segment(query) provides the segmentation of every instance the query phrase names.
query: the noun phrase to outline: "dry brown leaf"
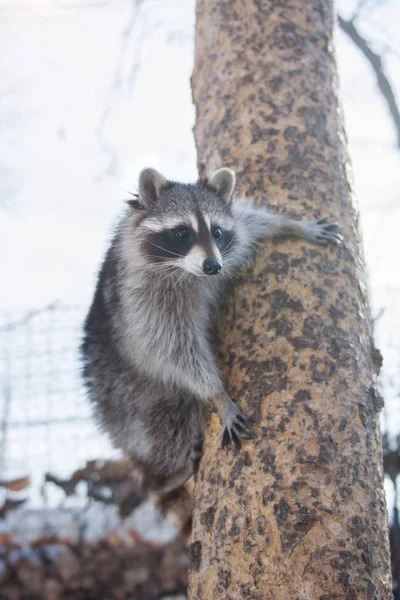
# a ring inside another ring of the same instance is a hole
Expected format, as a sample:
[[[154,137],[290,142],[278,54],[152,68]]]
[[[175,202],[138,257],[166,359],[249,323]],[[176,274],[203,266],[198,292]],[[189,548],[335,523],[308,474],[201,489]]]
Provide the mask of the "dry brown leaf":
[[[7,498],[0,509],[0,518],[4,518],[8,512],[15,509],[26,502],[27,498],[21,499],[13,499]]]
[[[27,475],[23,477],[10,480],[0,480],[0,487],[3,487],[8,489],[9,491],[14,492],[18,492],[26,488],[30,485],[30,479]]]
[[[13,538],[11,534],[5,533],[0,533],[0,545],[4,546],[13,544]]]

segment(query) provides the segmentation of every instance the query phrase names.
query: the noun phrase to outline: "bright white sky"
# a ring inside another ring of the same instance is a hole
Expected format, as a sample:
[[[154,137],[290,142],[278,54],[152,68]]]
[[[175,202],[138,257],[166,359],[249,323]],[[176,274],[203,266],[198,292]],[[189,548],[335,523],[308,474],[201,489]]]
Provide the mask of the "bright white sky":
[[[173,178],[192,180],[196,178],[196,160],[192,129],[194,118],[189,81],[193,60],[194,0],[144,0],[137,9],[132,0],[48,0],[14,1],[0,0],[0,272],[1,282],[0,309],[24,310],[39,307],[55,299],[74,304],[88,304],[92,293],[95,273],[126,189],[133,189],[141,167],[154,166]],[[378,343],[385,357],[385,381],[396,384],[385,388],[391,432],[400,432],[399,391],[400,286],[398,262],[400,254],[400,152],[395,149],[395,134],[367,62],[341,32],[337,33],[343,98],[357,193],[361,208],[373,315],[386,308],[376,327]],[[400,2],[385,0],[380,8],[372,9],[361,23],[364,34],[377,41],[374,48],[382,53],[389,43],[396,47],[400,17]],[[400,46],[397,55],[386,54],[386,65],[400,103]],[[356,1],[342,0],[337,4],[347,17]]]

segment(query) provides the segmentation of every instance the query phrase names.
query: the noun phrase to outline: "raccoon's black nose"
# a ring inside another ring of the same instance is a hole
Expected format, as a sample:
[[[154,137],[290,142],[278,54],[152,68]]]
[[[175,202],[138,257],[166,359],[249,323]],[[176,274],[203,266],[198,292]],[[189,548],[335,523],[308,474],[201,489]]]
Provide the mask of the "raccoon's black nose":
[[[217,259],[206,259],[203,264],[203,270],[205,274],[210,275],[214,275],[218,274],[221,271],[222,267],[222,263]]]

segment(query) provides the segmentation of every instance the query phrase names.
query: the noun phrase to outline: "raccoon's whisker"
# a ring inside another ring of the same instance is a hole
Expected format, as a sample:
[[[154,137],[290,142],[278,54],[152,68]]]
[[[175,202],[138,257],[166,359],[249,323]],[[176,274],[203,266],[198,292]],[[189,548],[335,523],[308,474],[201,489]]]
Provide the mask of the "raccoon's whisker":
[[[179,270],[177,269],[173,270],[175,271],[166,272],[168,273],[164,275],[160,281],[161,282],[162,282],[171,277]]]
[[[228,250],[232,244],[235,240],[235,239],[234,235],[231,240],[227,246],[224,250],[221,255],[224,256],[225,256]]]
[[[238,278],[239,277],[228,268],[226,268],[226,261],[224,264],[223,271],[230,277],[234,278]]]
[[[165,249],[169,254],[177,256],[182,258],[184,256],[181,254],[177,253],[170,250],[167,250],[164,248],[154,243],[149,240],[148,239],[148,243],[149,243],[157,248],[162,250],[165,251]]]
[[[237,263],[236,263],[234,259],[228,257],[224,262],[223,264],[223,268],[224,272],[228,274],[230,276],[236,278],[238,278],[238,275],[234,274],[229,268],[229,264],[232,263],[236,266]]]
[[[153,269],[151,270],[159,271],[164,270],[169,268],[173,269],[177,269],[179,267],[176,265],[168,264],[166,260],[165,263],[156,263],[148,266]]]
[[[147,269],[149,273],[153,276],[158,276],[158,284],[172,277],[176,274],[181,271],[180,267],[176,265],[162,264],[153,264],[151,265],[147,265]]]
[[[176,269],[179,267],[171,265],[164,264],[166,265],[160,264],[156,264],[154,265],[147,265],[147,269],[153,273],[161,273],[172,269]]]
[[[158,260],[159,262],[155,264],[160,265],[160,263],[166,263],[171,261],[173,259],[171,258],[166,258],[161,256],[155,255],[151,255],[151,257]]]
[[[234,261],[230,261],[229,257],[227,258],[225,258],[222,254],[223,262],[223,269],[224,273],[227,273],[228,275],[236,278],[237,276],[230,270],[229,266],[231,262],[235,265]]]
[[[166,257],[155,255],[154,256],[154,257],[159,259],[160,262],[169,262],[177,260],[174,258],[176,257]],[[178,255],[180,258],[184,256],[182,255]]]
[[[229,257],[228,258],[232,255],[231,254],[228,250],[227,248],[226,250],[224,250],[221,254],[222,258],[223,258]]]
[[[186,275],[188,275],[189,274],[185,271],[184,270],[181,276],[180,276],[172,287],[172,290],[179,284]]]
[[[194,265],[192,265],[192,271],[190,271],[188,272],[198,277],[204,277],[208,278],[210,276],[205,274],[204,274],[202,270]]]
[[[182,270],[178,267],[174,267],[170,266],[172,267],[168,267],[160,269],[159,269],[158,273],[162,274],[166,274],[167,276],[172,275],[181,271]]]
[[[178,270],[180,266],[176,265],[166,264],[156,264],[158,265],[153,265],[153,271],[160,272],[164,272],[170,270]]]

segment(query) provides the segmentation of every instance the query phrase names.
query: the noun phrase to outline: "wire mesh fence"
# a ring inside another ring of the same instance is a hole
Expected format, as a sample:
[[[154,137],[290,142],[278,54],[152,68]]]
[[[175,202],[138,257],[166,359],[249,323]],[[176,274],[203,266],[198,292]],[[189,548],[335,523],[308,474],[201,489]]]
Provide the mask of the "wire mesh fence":
[[[105,435],[99,431],[93,418],[80,373],[79,348],[85,311],[82,307],[53,303],[38,310],[22,314],[0,313],[0,600],[34,600],[91,599],[151,600],[171,598],[183,600],[187,582],[187,561],[185,541],[176,537],[176,530],[172,523],[162,519],[133,485],[129,461],[118,456]]]
[[[174,536],[174,529],[169,522],[161,522],[151,505],[144,503],[130,479],[129,466],[124,465],[120,455],[111,445],[106,435],[99,430],[93,417],[82,379],[79,350],[86,308],[54,302],[40,309],[23,313],[0,313],[0,531],[12,533],[14,539],[24,543],[54,533],[74,540],[106,537],[110,531],[135,530],[147,538],[167,541]],[[23,510],[13,510],[22,505]]]
[[[99,431],[93,419],[80,374],[79,347],[85,310],[81,307],[52,303],[44,308],[24,314],[4,313],[0,315],[0,343],[1,347],[0,368],[0,466],[3,479],[29,475],[31,482],[29,497],[30,505],[39,507],[57,502],[56,494],[44,493],[43,483],[45,472],[55,473],[59,476],[66,476],[81,466],[86,460],[116,456],[106,436]]]

